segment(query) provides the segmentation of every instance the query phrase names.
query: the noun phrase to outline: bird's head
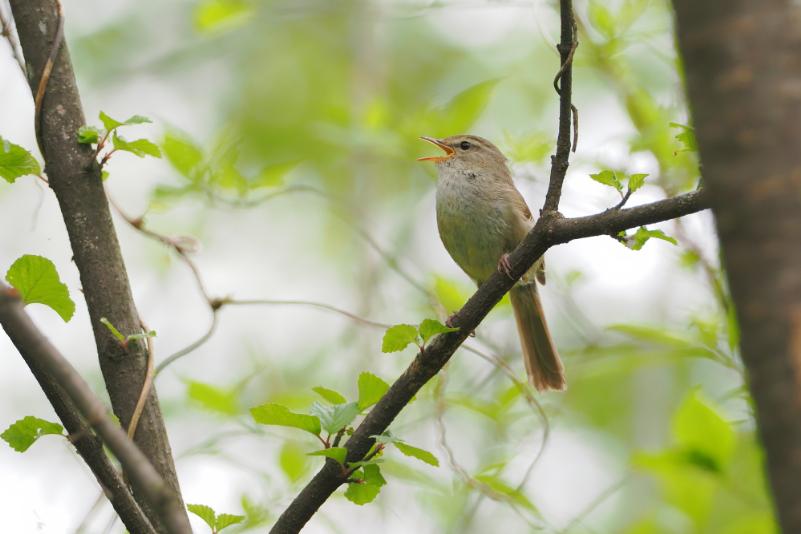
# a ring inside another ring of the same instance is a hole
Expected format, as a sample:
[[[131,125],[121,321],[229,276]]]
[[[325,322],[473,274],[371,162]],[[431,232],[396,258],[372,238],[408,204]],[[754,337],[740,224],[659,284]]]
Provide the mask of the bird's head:
[[[490,171],[507,170],[504,174],[508,173],[506,163],[507,159],[494,144],[483,138],[472,135],[457,135],[444,138],[439,140],[428,137],[420,137],[444,150],[445,155],[420,158],[417,161],[433,161],[438,168],[447,167],[452,167],[456,170],[473,171],[486,170]]]

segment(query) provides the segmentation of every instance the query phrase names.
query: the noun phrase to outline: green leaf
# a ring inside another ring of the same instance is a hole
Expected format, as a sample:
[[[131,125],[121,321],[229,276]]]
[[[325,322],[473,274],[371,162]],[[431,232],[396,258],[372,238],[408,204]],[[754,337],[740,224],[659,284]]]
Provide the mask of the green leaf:
[[[403,440],[395,437],[391,432],[388,430],[381,435],[375,435],[369,436],[375,439],[377,443],[381,443],[385,444],[390,443],[403,443]]]
[[[308,469],[308,461],[306,455],[298,444],[293,441],[286,441],[282,447],[279,456],[279,464],[281,468],[287,476],[292,482],[296,482],[301,479]]]
[[[231,390],[217,387],[210,384],[194,381],[189,381],[187,389],[187,397],[191,400],[199,404],[204,410],[230,416],[237,416],[240,412],[237,390]]]
[[[601,172],[596,174],[590,174],[590,177],[597,182],[606,185],[613,187],[622,193],[623,188],[622,184],[617,177],[615,172],[609,170],[605,170]]]
[[[133,125],[147,123],[152,123],[152,120],[146,117],[139,115],[134,115],[123,123],[125,125]]]
[[[364,372],[359,375],[358,382],[359,395],[358,404],[359,411],[363,411],[368,408],[376,404],[384,395],[388,391],[390,387],[387,383],[380,378],[368,372]]]
[[[399,442],[394,442],[394,444],[404,455],[416,458],[430,465],[437,467],[439,466],[438,459],[430,452]]]
[[[216,519],[216,531],[214,532],[219,532],[225,528],[232,525],[240,523],[245,520],[245,516],[228,514],[220,514]]]
[[[381,473],[378,465],[368,463],[363,466],[364,478],[363,480],[368,484],[373,485],[379,487],[386,485],[387,483]]]
[[[330,389],[325,388],[321,386],[312,388],[312,390],[319,394],[323,399],[335,405],[339,404],[343,404],[348,403],[344,396],[337,392]]]
[[[673,423],[673,434],[686,451],[712,460],[717,465],[717,471],[723,471],[728,464],[734,451],[735,439],[734,431],[708,399],[704,398],[698,391],[693,391],[686,398],[674,416]]]
[[[110,132],[120,126],[125,125],[123,123],[111,118],[103,112],[101,111],[99,115],[100,120],[104,125],[106,131]]]
[[[418,331],[414,326],[404,324],[391,327],[387,330],[382,342],[382,352],[387,353],[395,352],[403,350],[411,343],[416,343]]]
[[[255,9],[247,2],[240,0],[202,0],[195,9],[194,18],[194,27],[199,33],[216,34],[231,30],[244,25],[250,21],[255,13]]]
[[[694,132],[694,128],[674,122],[670,122],[668,126],[682,129],[682,132],[675,137],[686,147],[676,152],[687,152],[685,151],[698,152],[698,147]]]
[[[302,429],[315,435],[319,435],[321,431],[321,425],[319,417],[302,414],[297,414],[292,412],[287,408],[281,405],[272,403],[268,403],[250,409],[251,414],[257,423],[268,425],[274,425],[292,427]]]
[[[424,344],[434,335],[436,334],[459,331],[459,328],[451,328],[446,326],[435,320],[429,319],[424,319],[420,325],[419,332]]]
[[[338,462],[339,464],[344,466],[347,455],[348,450],[343,447],[331,447],[331,448],[319,450],[311,453],[308,453],[307,456],[322,456],[332,458]]]
[[[521,493],[511,486],[505,481],[498,476],[494,475],[482,474],[476,476],[475,479],[488,485],[490,488],[499,493],[509,497],[518,504],[533,511],[537,511],[532,503]]]
[[[161,148],[166,158],[175,169],[184,176],[194,181],[197,177],[197,169],[203,161],[204,157],[202,150],[193,140],[184,134],[174,130],[170,130],[165,136],[161,144]]]
[[[488,104],[492,91],[501,79],[492,79],[477,84],[463,91],[452,98],[441,111],[441,116],[438,127],[444,129],[447,135],[451,135],[455,132],[466,132],[479,117]]]
[[[44,257],[32,255],[24,255],[15,261],[8,271],[6,277],[7,282],[20,292],[21,297],[26,304],[40,303],[50,307],[60,315],[65,322],[69,321],[75,312],[75,304],[70,298],[68,289],[60,280],[54,264]]]
[[[250,186],[254,188],[265,187],[276,187],[284,185],[284,176],[293,170],[299,164],[301,160],[294,160],[266,166],[250,181]]]
[[[16,178],[30,174],[39,174],[41,170],[39,165],[35,158],[26,150],[22,147],[9,142],[0,137],[0,141],[2,141],[2,149],[0,149],[0,176],[10,183],[14,183]]]
[[[109,174],[107,171],[103,170],[101,172],[102,181],[104,181],[104,182],[108,179],[109,175]]]
[[[331,434],[335,434],[350,424],[360,412],[358,403],[354,402],[327,407],[318,402],[314,402],[310,408],[310,413],[318,417],[323,430]]]
[[[101,323],[107,326],[107,327],[116,338],[121,342],[125,342],[125,336],[119,332],[113,324],[104,317],[100,318]]]
[[[188,504],[187,507],[188,510],[198,516],[206,522],[210,528],[214,531],[216,524],[216,516],[215,512],[211,507],[204,505],[192,504]]]
[[[677,241],[660,230],[649,230],[644,227],[640,227],[635,234],[631,236],[627,236],[626,243],[627,247],[633,250],[641,250],[645,243],[651,238],[657,238],[671,243],[676,246],[678,245]]]
[[[348,465],[350,467],[362,467],[370,465],[375,465],[386,462],[384,459],[377,459],[373,459],[364,461],[353,462],[349,462]]]
[[[78,131],[78,142],[82,144],[98,144],[106,132],[102,129],[95,126],[82,126]]]
[[[439,275],[435,275],[434,280],[434,291],[440,303],[447,313],[451,313],[461,308],[466,303],[472,293],[468,291],[456,281]]]
[[[614,38],[616,33],[616,28],[615,19],[610,10],[599,1],[594,0],[590,2],[588,12],[591,22],[596,29],[608,39]]]
[[[344,496],[350,501],[359,506],[372,502],[380,492],[380,486],[366,483],[349,483]],[[356,471],[350,476],[353,478],[361,478],[364,476],[362,472]]]
[[[630,178],[628,184],[628,190],[632,192],[632,193],[640,188],[644,185],[644,180],[649,174],[633,174]]]
[[[114,150],[121,150],[130,152],[143,159],[147,155],[157,158],[162,158],[161,153],[157,145],[146,139],[141,139],[130,142],[119,136],[114,131],[113,138]]]
[[[52,434],[57,435],[61,435],[63,431],[63,427],[59,424],[50,422],[31,416],[27,416],[13,424],[0,435],[1,438],[8,443],[10,447],[19,452],[24,452],[36,441],[42,436]]]
[[[149,331],[151,332],[133,334],[126,337],[126,342],[135,339],[143,339],[157,337],[157,333],[153,330]]]

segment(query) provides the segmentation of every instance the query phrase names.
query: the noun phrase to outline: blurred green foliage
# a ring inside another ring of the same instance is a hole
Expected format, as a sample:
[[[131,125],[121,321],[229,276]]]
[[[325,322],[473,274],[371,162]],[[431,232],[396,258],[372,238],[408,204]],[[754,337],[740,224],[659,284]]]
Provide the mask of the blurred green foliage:
[[[290,235],[304,255],[312,248],[324,274],[337,278],[361,316],[394,324],[445,318],[470,298],[473,287],[444,268],[420,268],[422,253],[412,249],[423,226],[418,208],[430,199],[436,181],[433,170],[414,161],[430,148],[417,138],[474,132],[493,139],[510,159],[519,183],[542,187],[553,151],[558,107],[551,85],[559,64],[535,28],[555,22],[556,2],[541,4],[535,22],[530,6],[502,0],[437,2],[349,0],[202,0],[164,4],[146,0],[70,41],[79,80],[95,93],[112,93],[140,79],[155,80],[196,105],[185,125],[167,116],[158,144],[167,163],[149,194],[152,206],[210,239],[224,214],[247,209],[272,210],[274,198],[300,197],[285,225],[243,228],[241,233]],[[392,426],[399,434],[426,441],[442,460],[439,469],[396,455],[356,472],[366,484],[350,484],[345,491],[355,504],[372,503],[363,511],[337,498],[327,506],[347,506],[345,515],[323,513],[333,532],[364,524],[363,532],[388,530],[409,515],[422,532],[481,532],[508,531],[736,534],[775,533],[752,407],[738,351],[735,315],[716,256],[680,235],[642,228],[625,239],[635,251],[651,236],[678,244],[677,272],[705,278],[711,296],[706,307],[684,310],[680,323],[595,324],[575,309],[575,292],[586,281],[580,271],[549,272],[549,288],[555,285],[562,318],[552,321],[562,341],[570,390],[542,396],[520,393],[524,375],[517,345],[507,344],[508,298],[478,331],[470,353],[463,349]],[[327,337],[311,319],[304,333],[317,347],[280,361],[271,343],[254,349],[244,343],[227,350],[226,362],[257,362],[230,384],[185,378],[178,394],[165,401],[168,423],[190,418],[204,422],[178,458],[222,458],[231,471],[243,471],[256,481],[241,487],[244,522],[225,531],[265,530],[314,473],[321,459],[307,456],[319,448],[320,432],[342,432],[386,391],[386,368],[401,373],[410,354],[381,355],[380,330],[358,323]],[[581,115],[597,117],[582,124],[575,165],[623,194],[622,176],[630,176],[629,188],[671,196],[698,186],[699,163],[672,34],[672,14],[666,0],[578,1],[579,36],[573,85]],[[625,123],[623,140],[617,133],[582,152],[583,135],[596,140],[615,119]],[[569,454],[592,456],[602,475],[574,472],[582,459]],[[244,460],[236,443],[256,441],[259,461]],[[415,343],[420,330],[403,324],[397,346]],[[648,179],[629,164],[638,156],[654,163]],[[398,442],[399,450],[434,465],[427,452]],[[550,492],[567,497],[560,506],[540,504]],[[584,447],[553,451],[555,441]],[[584,486],[595,488],[590,499],[578,498]],[[598,120],[612,107],[621,117]],[[571,471],[568,482],[552,474]],[[389,513],[366,515],[371,506]],[[197,350],[182,361],[205,357]],[[596,489],[611,476],[609,490]],[[194,364],[179,371],[192,376]]]

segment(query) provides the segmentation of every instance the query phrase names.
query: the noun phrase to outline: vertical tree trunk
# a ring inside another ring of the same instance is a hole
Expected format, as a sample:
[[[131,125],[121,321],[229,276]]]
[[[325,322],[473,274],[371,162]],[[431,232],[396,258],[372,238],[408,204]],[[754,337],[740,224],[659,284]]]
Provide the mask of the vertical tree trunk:
[[[801,10],[796,2],[773,0],[674,0],[677,19],[678,42],[685,63],[687,91],[693,114],[702,164],[702,173],[708,185],[731,290],[741,329],[741,348],[757,410],[757,424],[766,451],[769,475],[779,520],[784,533],[801,533]]]
[[[51,187],[55,193],[65,222],[89,311],[101,368],[114,411],[125,429],[131,418],[145,377],[146,353],[143,342],[131,342],[125,350],[99,320],[104,316],[124,334],[140,332],[138,317],[105,194],[99,168],[88,145],[77,144],[77,131],[85,122],[66,43],[62,41],[42,104],[41,121],[41,135],[45,168]],[[55,0],[10,0],[12,10],[26,62],[30,86],[35,96],[47,58],[52,48],[58,22],[58,8]],[[136,432],[135,442],[180,499],[180,492],[174,464],[155,389],[152,389]],[[138,502],[160,533],[164,527],[142,499]]]

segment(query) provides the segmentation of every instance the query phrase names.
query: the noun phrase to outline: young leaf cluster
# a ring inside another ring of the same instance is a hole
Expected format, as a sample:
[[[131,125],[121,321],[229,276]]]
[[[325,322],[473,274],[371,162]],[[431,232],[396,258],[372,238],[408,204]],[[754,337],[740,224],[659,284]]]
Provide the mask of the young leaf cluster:
[[[159,147],[154,143],[146,139],[138,139],[130,142],[118,134],[117,130],[121,127],[153,122],[146,117],[137,114],[122,123],[110,117],[101,111],[99,117],[104,127],[90,126],[82,126],[78,131],[78,143],[98,145],[94,154],[99,154],[109,140],[111,135],[112,150],[105,154],[101,161],[101,166],[105,164],[113,153],[119,150],[132,153],[141,158],[148,156],[158,158],[162,157]]]
[[[343,475],[350,484],[344,496],[356,504],[362,505],[372,501],[386,482],[380,472],[378,464],[384,461],[379,458],[386,444],[392,443],[404,455],[416,458],[436,467],[439,461],[429,452],[406,444],[388,431],[383,436],[374,436],[377,442],[363,460],[347,463],[348,448],[340,445],[342,438],[353,433],[352,423],[355,419],[377,403],[389,389],[390,385],[380,378],[368,372],[362,372],[358,380],[358,400],[350,402],[339,392],[320,386],[313,388],[330,406],[318,401],[310,406],[309,415],[292,412],[280,404],[270,403],[251,408],[250,412],[256,423],[297,428],[315,435],[323,445],[323,449],[307,453],[306,456],[319,456],[333,459],[341,466]]]
[[[604,170],[599,173],[589,175],[593,180],[599,183],[615,188],[621,196],[621,198],[627,198],[644,185],[644,180],[649,174],[634,174],[627,178],[624,176],[619,177],[614,171],[608,170]],[[625,196],[623,192],[624,187],[623,180],[627,180],[627,191]]]
[[[151,330],[151,332],[134,334],[126,336],[120,333],[116,327],[103,316],[100,320],[120,342],[125,349],[130,340],[137,339],[142,339],[156,337],[156,332]]]
[[[401,351],[406,348],[409,344],[414,343],[422,351],[430,338],[437,334],[458,331],[458,328],[454,328],[448,327],[435,320],[429,319],[425,319],[421,324],[419,328],[406,324],[395,325],[387,330],[383,339],[382,346],[382,352],[388,353]]]
[[[217,534],[226,527],[240,523],[245,520],[245,516],[228,514],[221,514],[217,515],[215,511],[209,506],[196,504],[188,504],[187,509],[194,514],[202,518],[211,529],[212,534]]]

